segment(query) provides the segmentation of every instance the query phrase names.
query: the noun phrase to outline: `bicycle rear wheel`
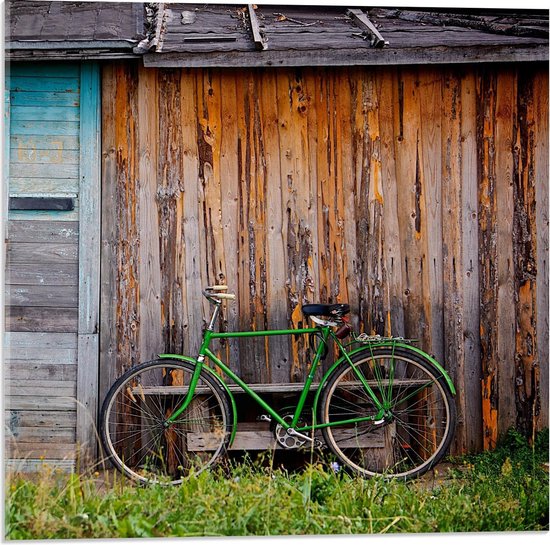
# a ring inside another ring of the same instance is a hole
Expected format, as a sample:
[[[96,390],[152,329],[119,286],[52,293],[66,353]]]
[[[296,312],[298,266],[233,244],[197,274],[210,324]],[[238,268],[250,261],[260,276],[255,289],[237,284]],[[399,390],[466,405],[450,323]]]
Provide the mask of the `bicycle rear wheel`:
[[[214,376],[202,369],[194,396],[188,408],[172,423],[167,424],[167,418],[176,411],[185,398],[195,367],[189,363],[170,360],[159,360],[142,364],[128,371],[114,383],[104,402],[100,418],[100,430],[102,443],[107,455],[116,467],[131,479],[146,483],[177,484],[192,472],[198,473],[210,466],[225,452],[230,438],[232,427],[231,409],[225,392]]]
[[[320,410],[322,423],[332,423],[377,415],[377,407],[357,376],[362,375],[385,410],[385,415],[382,422],[360,421],[323,428],[323,435],[328,446],[341,461],[356,473],[366,476],[382,475],[393,478],[412,478],[421,475],[441,460],[450,444],[454,433],[456,414],[454,399],[443,376],[431,363],[413,351],[402,348],[382,347],[368,348],[352,357],[353,365],[344,364],[336,368],[329,378],[321,398]]]

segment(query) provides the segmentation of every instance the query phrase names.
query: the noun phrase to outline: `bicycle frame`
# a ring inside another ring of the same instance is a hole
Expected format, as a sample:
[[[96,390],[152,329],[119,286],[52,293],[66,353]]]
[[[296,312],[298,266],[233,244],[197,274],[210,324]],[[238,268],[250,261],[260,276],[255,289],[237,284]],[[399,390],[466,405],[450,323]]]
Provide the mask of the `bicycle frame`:
[[[168,423],[175,421],[187,407],[192,400],[206,357],[232,380],[280,425],[286,430],[291,429],[299,433],[320,429],[324,427],[371,421],[381,420],[384,413],[384,408],[361,373],[351,365],[358,379],[364,386],[378,410],[375,415],[334,422],[327,424],[316,424],[315,419],[315,413],[317,402],[317,395],[313,405],[313,421],[311,425],[296,427],[303,412],[307,397],[311,389],[315,373],[323,356],[324,348],[330,340],[334,341],[346,359],[352,363],[345,349],[333,332],[330,326],[310,328],[275,330],[224,332],[214,332],[213,328],[209,326],[205,332],[202,344],[196,362],[196,367],[185,398],[180,406],[168,419]],[[314,334],[320,337],[320,342],[315,353],[311,366],[302,390],[291,423],[285,421],[281,415],[236,374],[210,350],[211,340],[222,339],[299,335],[307,334]],[[176,355],[163,354],[159,358],[180,358]],[[216,374],[218,378],[225,384],[221,378]],[[327,372],[322,381],[327,377]],[[215,320],[211,320],[211,325]]]

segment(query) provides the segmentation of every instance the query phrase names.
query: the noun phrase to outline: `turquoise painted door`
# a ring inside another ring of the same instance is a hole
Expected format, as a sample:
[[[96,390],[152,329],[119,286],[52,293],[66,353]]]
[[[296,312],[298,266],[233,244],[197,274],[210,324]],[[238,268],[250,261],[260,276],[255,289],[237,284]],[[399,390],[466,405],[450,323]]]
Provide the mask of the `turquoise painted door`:
[[[93,428],[97,410],[98,322],[99,292],[99,231],[100,113],[99,70],[97,64],[82,62],[61,63],[42,62],[38,63],[13,63],[9,66],[6,83],[9,111],[6,125],[7,191],[10,198],[7,212],[6,309],[5,364],[7,407],[9,412],[8,459],[25,459],[30,466],[42,458],[63,465],[74,465],[79,452],[93,453],[95,445]],[[72,202],[68,210],[51,209],[60,199]]]

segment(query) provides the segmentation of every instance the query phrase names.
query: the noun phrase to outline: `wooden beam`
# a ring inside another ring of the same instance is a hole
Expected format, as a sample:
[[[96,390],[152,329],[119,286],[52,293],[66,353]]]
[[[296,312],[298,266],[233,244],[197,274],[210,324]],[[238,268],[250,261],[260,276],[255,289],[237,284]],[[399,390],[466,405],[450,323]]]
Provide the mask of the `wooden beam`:
[[[518,22],[513,24],[508,23],[504,24],[489,20],[482,16],[478,16],[471,14],[465,15],[449,13],[447,14],[435,12],[421,12],[409,10],[397,10],[396,13],[397,18],[408,21],[446,27],[460,27],[469,29],[473,29],[489,33],[513,36],[543,38],[548,38],[549,34],[548,27],[539,27],[527,26]]]
[[[95,459],[96,449],[96,434],[99,352],[99,304],[100,280],[98,263],[100,262],[100,144],[100,87],[99,66],[95,63],[85,63],[81,67],[80,134],[80,224],[86,227],[80,230],[79,247],[79,288],[78,339],[77,410],[77,441],[84,465]]]
[[[205,53],[193,53],[168,52],[161,55],[148,53],[143,56],[144,67],[170,68],[181,67],[189,68],[238,67],[244,68],[259,67],[377,66],[413,65],[420,64],[450,64],[508,62],[548,62],[548,45],[531,46],[480,46],[475,48],[431,47],[383,48],[375,52],[365,47],[337,50],[277,50],[271,49],[261,52],[235,52],[217,51]]]
[[[255,46],[257,50],[263,50],[267,49],[267,41],[263,34],[260,30],[259,22],[255,12],[254,5],[252,4],[247,4],[249,17],[254,40]]]
[[[382,48],[390,43],[386,40],[385,40],[378,30],[365,13],[360,9],[348,9],[346,13],[359,27],[366,31],[370,38],[370,43],[372,47]]]
[[[244,450],[249,451],[280,449],[284,448],[276,441],[275,435],[272,431],[261,429],[261,424],[255,430],[237,430],[233,443],[230,445],[229,450]],[[340,430],[336,428],[331,431],[339,442],[340,448],[351,447],[360,447],[366,449],[380,449],[385,447],[383,428],[380,428],[368,434],[363,434],[356,437],[350,436],[346,439],[341,438],[343,433],[346,438],[346,429]],[[187,434],[188,450],[196,452],[201,452],[214,450],[219,444],[219,440],[214,433],[204,432],[193,432]],[[323,445],[325,442],[323,437],[319,436],[318,438]],[[307,443],[302,448],[311,448],[311,444]]]

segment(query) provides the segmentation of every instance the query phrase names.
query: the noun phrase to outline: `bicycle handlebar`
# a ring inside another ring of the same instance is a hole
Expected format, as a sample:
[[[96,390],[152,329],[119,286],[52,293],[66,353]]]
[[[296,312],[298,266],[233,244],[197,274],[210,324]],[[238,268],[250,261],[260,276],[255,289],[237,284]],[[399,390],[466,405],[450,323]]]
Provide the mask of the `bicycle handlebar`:
[[[236,299],[236,295],[234,294],[223,294],[217,293],[219,294],[215,294],[215,297],[219,299],[234,300]]]
[[[213,285],[205,288],[202,293],[209,301],[220,304],[222,299],[229,300],[236,300],[236,294],[222,293],[218,293],[221,291],[226,291],[229,287],[226,285]]]

